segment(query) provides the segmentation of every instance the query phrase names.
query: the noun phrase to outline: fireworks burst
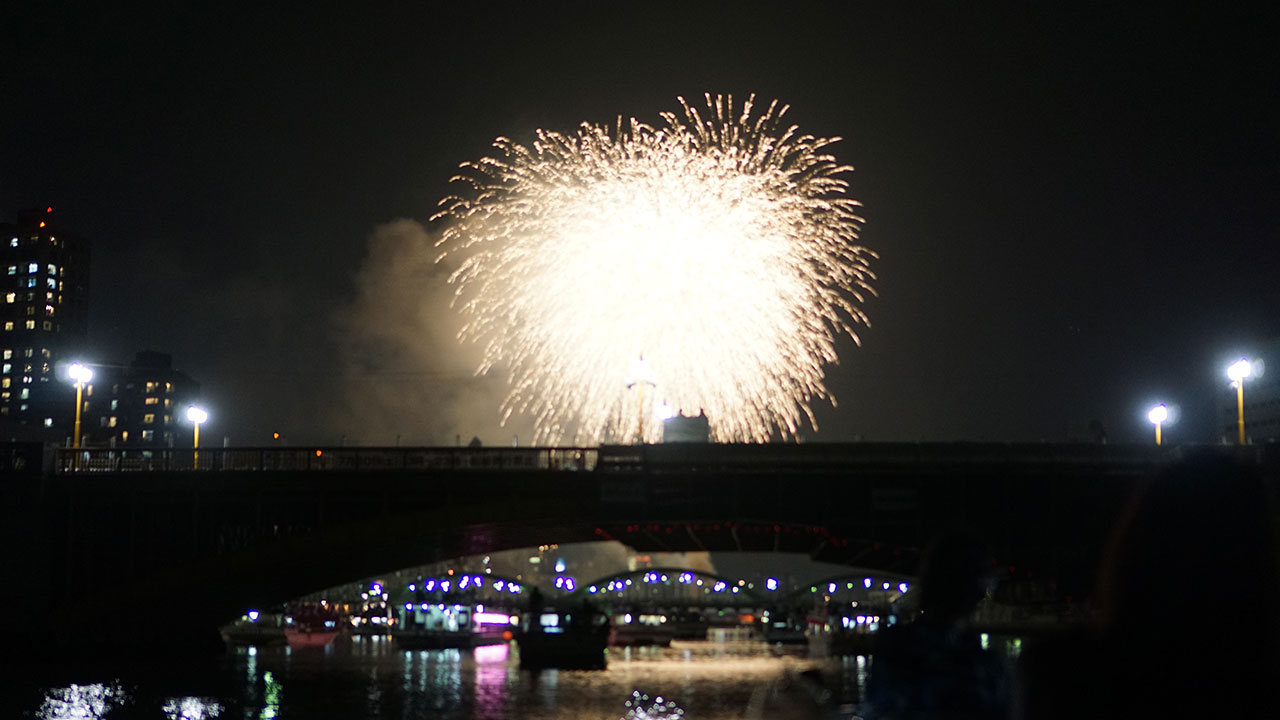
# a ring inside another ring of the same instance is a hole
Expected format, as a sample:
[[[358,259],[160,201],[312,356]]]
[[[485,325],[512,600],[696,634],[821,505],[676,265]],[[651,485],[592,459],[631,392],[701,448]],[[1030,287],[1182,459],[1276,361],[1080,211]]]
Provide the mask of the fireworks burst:
[[[843,333],[858,341],[854,326],[868,322],[861,305],[874,277],[867,264],[875,254],[858,244],[859,202],[846,196],[848,171],[826,149],[840,138],[818,138],[781,124],[787,109],[775,101],[753,118],[754,95],[736,110],[732,97],[707,95],[704,110],[679,100],[683,113],[663,113],[660,127],[619,119],[615,128],[583,123],[573,135],[539,130],[531,147],[498,137],[498,156],[465,163],[453,181],[467,184],[468,191],[444,199],[434,219],[447,220],[440,242],[441,257],[457,262],[455,305],[465,317],[460,339],[483,344],[482,374],[498,366],[510,372],[510,389],[502,410],[504,423],[514,412],[533,416],[539,442],[653,441],[660,436],[659,407],[708,416],[713,437],[721,441],[767,441],[773,434],[794,437],[805,420],[816,428],[810,404],[819,399],[834,401],[824,384],[824,366],[837,361],[836,338]]]

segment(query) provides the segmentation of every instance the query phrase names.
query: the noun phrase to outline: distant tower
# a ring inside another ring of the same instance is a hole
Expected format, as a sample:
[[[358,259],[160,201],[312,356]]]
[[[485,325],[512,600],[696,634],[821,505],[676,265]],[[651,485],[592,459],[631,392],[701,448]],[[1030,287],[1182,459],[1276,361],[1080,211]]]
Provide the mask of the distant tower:
[[[54,371],[58,363],[74,359],[86,341],[90,250],[89,242],[58,227],[52,207],[19,212],[16,224],[0,224],[0,268],[3,294],[0,305],[0,424],[18,424],[62,430],[70,434],[74,415],[74,389],[69,383],[60,381]]]

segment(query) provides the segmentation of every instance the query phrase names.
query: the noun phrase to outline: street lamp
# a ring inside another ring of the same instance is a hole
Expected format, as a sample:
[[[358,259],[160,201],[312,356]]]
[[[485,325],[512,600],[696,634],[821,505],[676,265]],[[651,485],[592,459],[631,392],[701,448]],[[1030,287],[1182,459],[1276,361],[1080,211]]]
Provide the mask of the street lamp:
[[[81,432],[82,394],[84,386],[92,380],[93,372],[90,368],[77,362],[70,365],[68,369],[68,376],[75,382],[76,392],[76,408],[74,425],[73,448],[80,448]]]
[[[1227,368],[1227,375],[1232,381],[1232,385],[1237,391],[1238,423],[1238,443],[1242,445],[1246,442],[1244,419],[1243,392],[1244,380],[1252,375],[1253,371],[1252,365],[1247,358],[1242,358]]]
[[[193,465],[198,467],[198,454],[199,432],[200,425],[208,420],[208,412],[199,407],[193,405],[188,407],[187,412],[187,419],[194,424],[193,449]]]
[[[1155,431],[1156,443],[1158,446],[1162,444],[1162,437],[1161,433],[1162,425],[1169,418],[1169,412],[1167,406],[1162,403],[1149,410],[1148,418],[1155,426]]]

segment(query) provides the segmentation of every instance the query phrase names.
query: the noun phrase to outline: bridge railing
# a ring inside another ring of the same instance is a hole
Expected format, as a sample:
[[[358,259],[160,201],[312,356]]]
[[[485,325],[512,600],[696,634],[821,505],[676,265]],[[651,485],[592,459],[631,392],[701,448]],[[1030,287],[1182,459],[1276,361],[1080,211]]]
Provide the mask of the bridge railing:
[[[257,447],[253,448],[151,449],[90,448],[58,450],[56,472],[67,474],[167,471],[333,471],[518,470],[593,471],[599,458],[596,448],[384,448],[315,447],[305,448]]]

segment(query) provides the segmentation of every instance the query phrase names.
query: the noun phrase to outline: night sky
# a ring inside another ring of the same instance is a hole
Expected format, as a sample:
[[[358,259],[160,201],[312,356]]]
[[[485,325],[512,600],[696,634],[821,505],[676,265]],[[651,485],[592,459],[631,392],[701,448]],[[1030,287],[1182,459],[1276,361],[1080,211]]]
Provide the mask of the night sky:
[[[455,435],[509,443],[512,430],[497,430],[497,408],[449,425],[438,414],[472,383],[445,335],[429,335],[441,293],[413,288],[431,266],[402,262],[393,220],[428,221],[457,163],[484,155],[495,135],[530,138],[534,127],[570,131],[582,120],[610,122],[619,114],[657,123],[657,113],[709,91],[780,99],[793,107],[788,118],[809,133],[844,137],[834,152],[854,167],[852,194],[865,204],[864,242],[881,255],[862,348],[846,343],[829,379],[840,406],[819,408],[820,431],[806,440],[1060,440],[1090,438],[1090,421],[1100,422],[1113,442],[1150,441],[1144,411],[1156,399],[1182,405],[1170,440],[1215,441],[1214,401],[1226,387],[1225,362],[1280,334],[1280,8],[1277,4],[1085,8],[1078,4],[854,3],[601,3],[561,4],[303,3],[271,10],[225,2],[91,5],[19,2],[0,9],[0,221],[14,219],[20,208],[54,206],[59,225],[94,242],[89,356],[120,363],[141,349],[159,349],[202,383],[212,418],[204,433],[242,445],[265,443],[273,430],[298,443],[453,443]],[[396,347],[395,327],[414,336],[412,352]],[[381,232],[384,244],[371,257],[369,239]]]

